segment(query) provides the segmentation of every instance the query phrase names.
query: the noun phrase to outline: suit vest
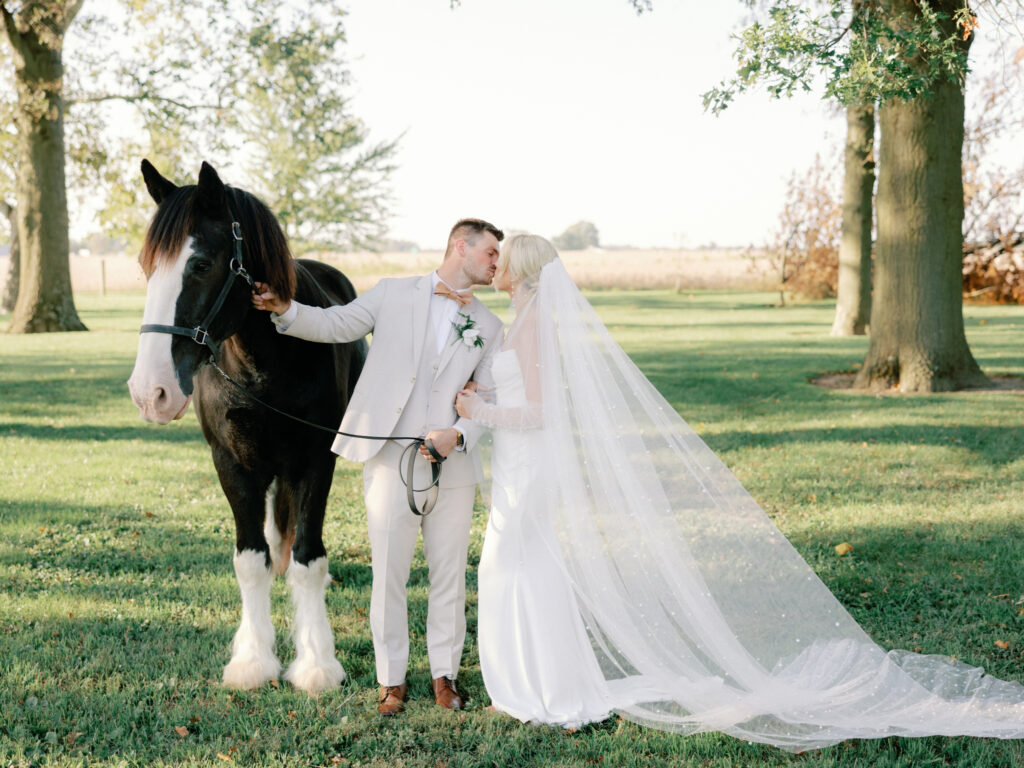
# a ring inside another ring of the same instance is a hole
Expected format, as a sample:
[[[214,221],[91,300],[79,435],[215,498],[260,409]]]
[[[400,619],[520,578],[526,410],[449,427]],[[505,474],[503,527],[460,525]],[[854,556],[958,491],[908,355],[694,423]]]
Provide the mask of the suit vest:
[[[393,435],[422,436],[434,429],[444,429],[451,426],[452,416],[450,409],[440,414],[429,413],[430,397],[437,373],[441,355],[437,350],[437,344],[433,321],[428,314],[420,358],[420,362],[413,387],[401,415],[392,432]]]

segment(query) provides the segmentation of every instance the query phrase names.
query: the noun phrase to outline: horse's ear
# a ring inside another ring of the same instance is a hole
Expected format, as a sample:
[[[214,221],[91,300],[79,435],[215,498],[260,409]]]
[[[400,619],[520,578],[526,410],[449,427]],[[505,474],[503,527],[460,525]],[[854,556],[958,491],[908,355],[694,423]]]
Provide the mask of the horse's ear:
[[[161,175],[157,169],[147,159],[143,159],[141,163],[141,171],[144,178],[147,189],[156,203],[159,204],[178,188],[176,185]]]
[[[197,187],[198,201],[201,208],[212,216],[226,215],[228,211],[226,190],[224,185],[216,171],[211,165],[204,161],[201,166]]]

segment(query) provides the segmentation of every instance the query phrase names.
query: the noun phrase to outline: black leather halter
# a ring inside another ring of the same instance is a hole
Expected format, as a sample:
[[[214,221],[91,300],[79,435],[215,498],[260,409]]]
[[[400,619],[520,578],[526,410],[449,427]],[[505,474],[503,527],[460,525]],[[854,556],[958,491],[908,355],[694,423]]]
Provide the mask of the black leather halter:
[[[243,240],[239,221],[232,221],[231,228],[233,243],[233,256],[229,264],[230,273],[225,281],[215,302],[203,320],[195,328],[158,324],[142,324],[139,333],[156,332],[182,336],[189,338],[200,345],[209,347],[216,357],[220,343],[210,338],[209,330],[223,306],[234,284],[234,278],[242,278],[252,289],[254,282],[244,266],[242,248]]]
[[[233,242],[233,256],[229,264],[230,272],[213,305],[201,323],[193,328],[160,324],[143,324],[140,328],[140,333],[152,332],[183,336],[211,350],[210,363],[223,377],[256,403],[285,417],[319,430],[337,435],[370,440],[411,440],[399,460],[399,475],[407,490],[407,502],[412,512],[418,516],[427,516],[433,509],[437,500],[442,463],[445,459],[435,448],[430,440],[418,437],[378,436],[360,435],[328,428],[282,411],[262,401],[233,379],[218,365],[216,360],[220,343],[210,338],[209,329],[221,310],[234,283],[234,278],[242,278],[252,290],[254,282],[244,266],[242,248],[243,239],[239,222],[233,220],[231,227]],[[431,464],[431,483],[423,489],[414,489],[413,484],[415,458],[422,444],[435,460]],[[430,492],[421,509],[417,507],[413,492]],[[404,464],[407,472],[401,471]]]

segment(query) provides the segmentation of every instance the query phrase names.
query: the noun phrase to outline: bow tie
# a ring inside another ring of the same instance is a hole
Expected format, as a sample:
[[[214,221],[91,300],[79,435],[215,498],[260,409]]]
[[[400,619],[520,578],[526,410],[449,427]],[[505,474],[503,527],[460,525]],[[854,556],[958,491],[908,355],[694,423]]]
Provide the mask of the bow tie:
[[[434,289],[434,294],[456,301],[461,306],[467,305],[471,302],[473,295],[471,291],[466,291],[458,292],[451,289],[444,282],[439,282]]]

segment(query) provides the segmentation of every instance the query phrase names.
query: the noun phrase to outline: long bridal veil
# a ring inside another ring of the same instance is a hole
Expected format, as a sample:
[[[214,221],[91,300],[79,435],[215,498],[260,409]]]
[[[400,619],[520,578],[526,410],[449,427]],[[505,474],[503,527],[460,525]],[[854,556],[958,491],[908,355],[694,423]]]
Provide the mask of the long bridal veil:
[[[882,650],[863,631],[718,458],[685,423],[618,346],[557,258],[543,268],[533,294],[520,310],[508,340],[526,366],[527,389],[539,391],[541,413],[536,497],[549,502],[536,508],[537,524],[551,530],[608,686],[621,695],[615,706],[622,716],[648,726],[685,733],[713,730],[794,751],[818,748],[850,738],[963,734],[1007,738],[1024,738],[1024,686],[990,677],[981,670],[945,657]],[[537,426],[537,414],[532,414],[525,426]]]

